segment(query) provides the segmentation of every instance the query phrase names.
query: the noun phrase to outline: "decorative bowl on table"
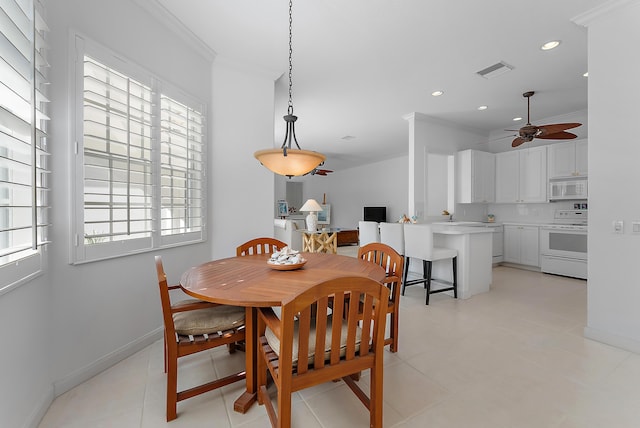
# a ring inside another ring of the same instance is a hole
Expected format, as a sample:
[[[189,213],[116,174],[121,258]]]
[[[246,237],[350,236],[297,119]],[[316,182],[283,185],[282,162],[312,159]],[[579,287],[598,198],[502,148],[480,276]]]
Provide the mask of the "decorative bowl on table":
[[[289,247],[284,247],[283,249],[272,254],[270,258],[267,262],[268,266],[273,269],[278,270],[293,270],[301,268],[305,264],[307,260],[300,255],[298,251],[290,249]]]

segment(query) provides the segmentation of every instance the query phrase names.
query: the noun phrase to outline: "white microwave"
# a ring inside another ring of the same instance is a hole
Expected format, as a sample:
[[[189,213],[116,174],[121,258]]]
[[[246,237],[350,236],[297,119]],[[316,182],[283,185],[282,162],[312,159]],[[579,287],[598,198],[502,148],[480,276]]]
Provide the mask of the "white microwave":
[[[561,179],[553,179],[549,181],[549,201],[566,200],[586,200],[588,197],[588,181],[586,177],[581,178]]]

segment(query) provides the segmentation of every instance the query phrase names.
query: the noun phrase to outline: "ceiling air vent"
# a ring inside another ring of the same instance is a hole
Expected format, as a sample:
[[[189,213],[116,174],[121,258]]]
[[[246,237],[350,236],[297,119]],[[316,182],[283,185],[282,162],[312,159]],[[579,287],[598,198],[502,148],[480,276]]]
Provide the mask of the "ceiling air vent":
[[[475,73],[486,79],[490,79],[505,73],[515,68],[503,62],[499,62]]]

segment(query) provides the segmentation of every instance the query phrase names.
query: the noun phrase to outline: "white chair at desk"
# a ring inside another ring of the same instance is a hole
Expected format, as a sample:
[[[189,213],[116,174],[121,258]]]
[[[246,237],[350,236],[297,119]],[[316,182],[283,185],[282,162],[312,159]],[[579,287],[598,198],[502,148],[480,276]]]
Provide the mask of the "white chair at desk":
[[[426,292],[426,305],[429,305],[429,298],[430,294],[446,291],[453,291],[455,299],[457,296],[457,258],[458,252],[454,249],[433,247],[433,232],[431,226],[427,224],[404,224],[404,250],[405,262],[404,275],[401,294],[404,295],[405,287],[410,285],[421,284],[425,284]],[[452,285],[449,287],[432,290],[431,285],[432,261],[452,259]],[[423,260],[423,278],[407,281],[410,257]]]
[[[404,225],[400,223],[379,223],[380,242],[386,244],[392,248],[401,255],[404,255],[405,248],[404,237]]]
[[[362,247],[367,244],[374,242],[380,242],[380,238],[379,225],[377,222],[369,221],[359,221],[359,227],[358,225],[359,233],[359,246]]]

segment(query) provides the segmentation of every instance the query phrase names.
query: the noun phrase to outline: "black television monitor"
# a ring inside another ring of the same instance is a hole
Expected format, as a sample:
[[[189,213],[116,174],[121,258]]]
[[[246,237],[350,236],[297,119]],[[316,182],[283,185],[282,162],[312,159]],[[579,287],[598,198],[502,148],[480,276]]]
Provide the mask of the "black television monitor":
[[[386,222],[386,207],[364,207],[364,216],[363,220],[365,221]]]

